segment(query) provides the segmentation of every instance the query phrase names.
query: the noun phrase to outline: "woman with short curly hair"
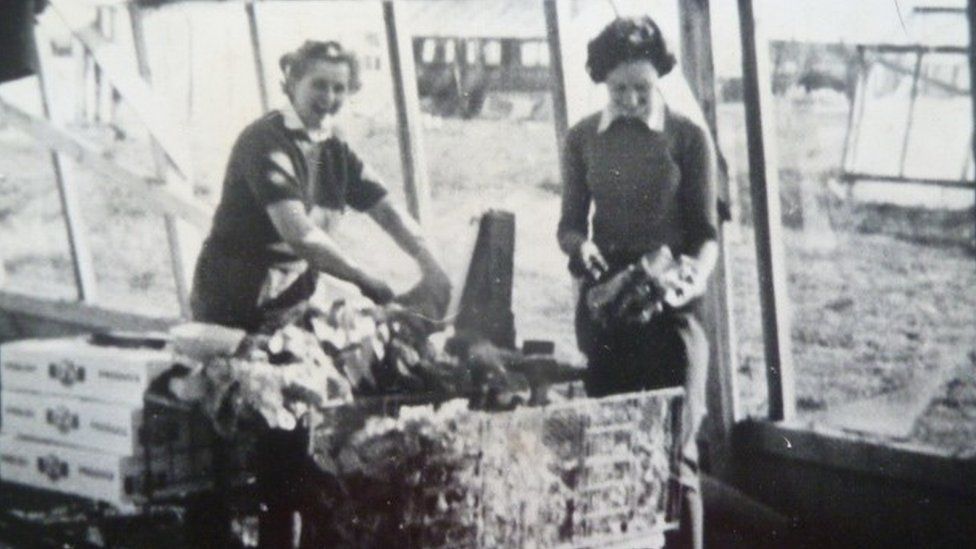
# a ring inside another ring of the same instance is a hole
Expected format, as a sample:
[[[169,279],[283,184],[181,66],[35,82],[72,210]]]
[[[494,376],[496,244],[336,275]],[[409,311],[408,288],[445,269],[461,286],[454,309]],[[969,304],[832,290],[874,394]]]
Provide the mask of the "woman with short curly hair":
[[[367,213],[419,265],[423,279],[411,296],[429,296],[417,304],[427,316],[443,316],[451,292],[448,276],[428,248],[413,220],[390,202],[383,184],[330,125],[348,96],[360,88],[359,67],[354,56],[335,41],[308,41],[279,60],[288,104],[259,118],[244,129],[232,149],[225,175],[221,199],[196,266],[191,305],[195,319],[255,331],[272,332],[301,313],[315,291],[319,273],[325,273],[354,284],[367,297],[382,305],[395,297],[387,283],[364,270],[331,238],[330,232],[348,208]],[[308,462],[306,429],[292,431],[274,430],[264,434],[258,446],[255,468],[262,501],[258,539],[261,547],[292,547],[294,514],[299,508],[308,481],[301,472],[315,469]],[[207,512],[214,522],[226,522],[226,509],[217,504]],[[209,540],[204,546],[226,547],[225,543]],[[202,527],[227,530],[220,524]]]
[[[686,505],[682,516],[681,545],[702,546],[702,509],[698,491],[695,434],[704,412],[704,384],[708,359],[708,342],[694,310],[717,260],[716,157],[709,131],[668,107],[657,89],[658,79],[672,71],[676,62],[656,22],[646,17],[616,19],[588,44],[587,69],[593,82],[607,85],[608,101],[604,109],[581,120],[569,130],[564,146],[562,173],[564,187],[558,233],[559,246],[569,257],[572,274],[584,279],[576,314],[577,343],[588,359],[587,394],[598,396],[681,385],[686,389],[683,441],[682,479]],[[595,320],[584,299],[591,287],[633,266],[666,246],[680,262],[683,274],[678,293],[682,297],[668,301],[659,313],[641,320],[603,322]]]

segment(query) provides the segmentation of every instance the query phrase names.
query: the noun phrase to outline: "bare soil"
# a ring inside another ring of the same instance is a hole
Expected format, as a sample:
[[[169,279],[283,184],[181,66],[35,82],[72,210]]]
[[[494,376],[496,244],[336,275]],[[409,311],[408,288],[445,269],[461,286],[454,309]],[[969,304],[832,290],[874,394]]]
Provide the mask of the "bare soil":
[[[809,417],[845,403],[904,390],[930,375],[944,379],[913,429],[913,440],[967,454],[976,454],[976,268],[973,251],[973,211],[926,211],[852,203],[830,185],[839,162],[846,113],[779,103],[778,125],[784,240],[792,314],[792,336],[798,409]],[[433,201],[430,234],[458,288],[463,280],[479,213],[492,207],[513,211],[517,218],[515,313],[519,338],[554,339],[560,357],[580,362],[572,330],[574,291],[554,237],[559,208],[559,184],[554,131],[548,121],[480,120],[438,120],[423,131]],[[17,131],[0,123],[0,248],[8,289],[57,297],[72,297],[72,274],[59,201],[47,153]],[[99,300],[109,306],[169,316],[177,313],[162,220],[143,211],[133,191],[121,188],[79,169],[75,178],[100,287]],[[749,218],[748,181],[741,105],[723,105],[720,111],[720,143],[731,164],[738,199],[730,248],[740,391],[747,414],[763,415],[766,401],[755,254]],[[369,222],[351,215],[339,236],[352,253],[405,290],[416,277],[415,269]],[[354,146],[387,180],[399,199],[399,159],[392,121],[355,118],[346,135]],[[152,172],[147,141],[136,125],[127,126],[127,140],[116,141],[112,133],[100,128],[75,128],[124,163]],[[219,192],[220,164],[212,158],[227,152],[195,143],[195,157],[211,158],[201,175],[208,185],[199,191],[213,201]]]

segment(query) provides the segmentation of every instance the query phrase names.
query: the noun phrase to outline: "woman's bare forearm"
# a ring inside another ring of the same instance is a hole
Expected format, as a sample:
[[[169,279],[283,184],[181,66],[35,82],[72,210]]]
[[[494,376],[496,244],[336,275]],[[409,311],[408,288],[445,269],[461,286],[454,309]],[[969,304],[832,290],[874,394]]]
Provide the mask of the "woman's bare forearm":
[[[390,202],[388,198],[384,198],[372,208],[368,212],[371,217],[393,240],[402,250],[413,258],[421,269],[425,271],[434,268],[440,268],[440,263],[432,253],[419,226],[412,218]]]
[[[282,201],[266,207],[268,214],[282,238],[297,255],[308,262],[312,268],[345,281],[359,285],[370,276],[355,262],[344,254],[339,246],[333,239],[314,223],[306,213],[302,204],[297,201]]]

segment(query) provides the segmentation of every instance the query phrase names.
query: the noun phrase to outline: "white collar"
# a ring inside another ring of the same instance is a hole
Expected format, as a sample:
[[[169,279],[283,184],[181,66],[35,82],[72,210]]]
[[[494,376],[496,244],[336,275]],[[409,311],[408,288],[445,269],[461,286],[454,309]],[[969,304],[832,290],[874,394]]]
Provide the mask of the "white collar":
[[[283,116],[283,122],[285,127],[290,130],[304,132],[312,142],[319,143],[338,135],[337,129],[334,116],[328,116],[324,117],[319,128],[315,129],[307,129],[298,115],[292,104],[290,102],[279,109]]]
[[[634,118],[645,124],[650,131],[657,132],[661,132],[664,130],[665,118],[665,106],[664,99],[661,93],[655,92],[651,104],[651,108],[646,119]],[[612,108],[612,106],[609,102],[602,112],[597,130],[598,133],[602,133],[608,129],[612,122],[624,116]]]

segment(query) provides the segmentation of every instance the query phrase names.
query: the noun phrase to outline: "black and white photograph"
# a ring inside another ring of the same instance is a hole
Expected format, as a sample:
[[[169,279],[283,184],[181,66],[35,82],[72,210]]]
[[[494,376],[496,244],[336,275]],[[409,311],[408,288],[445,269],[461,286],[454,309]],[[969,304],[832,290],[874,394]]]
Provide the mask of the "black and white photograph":
[[[976,546],[976,32],[976,0],[1,0],[0,5],[0,549],[684,549],[959,548]]]

